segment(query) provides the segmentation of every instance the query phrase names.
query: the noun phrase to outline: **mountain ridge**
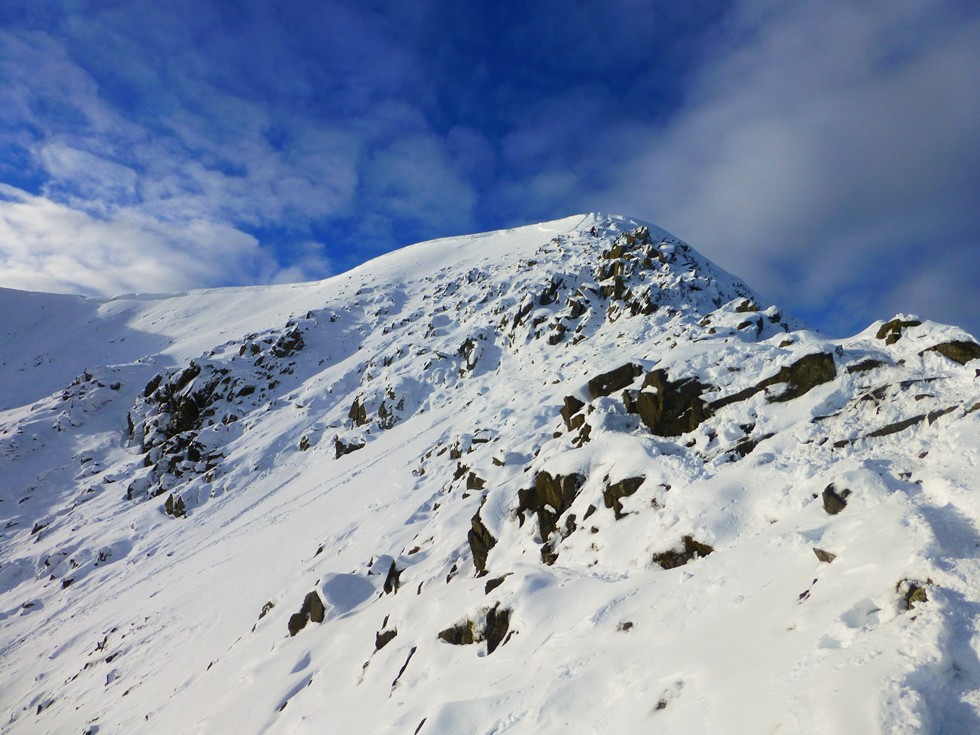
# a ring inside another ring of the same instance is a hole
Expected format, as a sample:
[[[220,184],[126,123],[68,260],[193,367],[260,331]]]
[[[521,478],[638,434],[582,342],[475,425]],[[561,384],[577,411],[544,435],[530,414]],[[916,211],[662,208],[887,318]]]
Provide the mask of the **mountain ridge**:
[[[138,729],[149,732],[353,730],[367,732],[543,732],[560,728],[735,732],[732,722],[804,732],[951,732],[980,723],[978,643],[969,623],[976,601],[978,504],[973,495],[980,404],[967,333],[903,315],[840,341],[813,333],[670,234],[634,220],[593,214],[479,236],[420,244],[319,283],[67,303],[95,306],[45,342],[45,320],[26,312],[8,328],[0,418],[0,460],[5,481],[0,572],[4,732]],[[87,363],[68,380],[50,347],[68,334],[78,346],[111,335]]]

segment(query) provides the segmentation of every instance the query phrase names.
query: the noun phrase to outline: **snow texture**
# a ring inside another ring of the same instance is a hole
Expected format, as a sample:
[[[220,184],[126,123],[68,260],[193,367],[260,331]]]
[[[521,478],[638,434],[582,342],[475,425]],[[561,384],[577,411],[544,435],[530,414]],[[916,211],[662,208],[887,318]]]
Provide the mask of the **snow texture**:
[[[903,314],[845,340],[830,340],[806,328],[667,232],[626,218],[591,214],[518,229],[417,244],[320,283],[96,299],[0,291],[0,733],[633,733],[980,733],[980,493],[980,366],[970,334]]]

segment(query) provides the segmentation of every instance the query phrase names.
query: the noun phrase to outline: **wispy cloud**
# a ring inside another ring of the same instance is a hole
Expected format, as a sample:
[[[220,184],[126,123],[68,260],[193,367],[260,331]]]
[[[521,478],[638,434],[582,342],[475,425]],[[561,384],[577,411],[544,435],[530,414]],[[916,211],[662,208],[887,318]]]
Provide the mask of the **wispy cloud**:
[[[884,318],[899,307],[942,318],[966,317],[976,326],[977,291],[971,271],[950,272],[943,259],[961,262],[980,246],[980,139],[975,122],[980,118],[980,88],[975,82],[980,56],[980,14],[963,4],[933,2],[857,4],[840,0],[788,4],[760,1],[744,2],[729,23],[717,56],[701,70],[685,104],[664,129],[651,132],[639,159],[608,197],[677,231],[731,271],[761,274],[760,290],[820,314],[827,302],[845,298],[850,288],[866,288],[865,274],[873,272],[879,281],[857,319],[868,319],[869,308]],[[930,274],[945,281],[945,289],[911,288]],[[964,302],[975,314],[963,314]]]

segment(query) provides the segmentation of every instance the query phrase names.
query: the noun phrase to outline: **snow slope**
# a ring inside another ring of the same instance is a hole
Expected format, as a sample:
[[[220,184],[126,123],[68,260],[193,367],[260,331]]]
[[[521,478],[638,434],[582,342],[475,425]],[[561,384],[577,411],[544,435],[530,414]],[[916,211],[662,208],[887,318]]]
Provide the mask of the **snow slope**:
[[[902,316],[840,341],[808,330],[668,233],[626,218],[592,214],[512,230],[417,244],[320,283],[95,300],[0,290],[0,655],[0,732],[299,733],[595,733],[980,733],[980,506],[976,480],[980,446],[980,382],[973,338],[953,327]]]

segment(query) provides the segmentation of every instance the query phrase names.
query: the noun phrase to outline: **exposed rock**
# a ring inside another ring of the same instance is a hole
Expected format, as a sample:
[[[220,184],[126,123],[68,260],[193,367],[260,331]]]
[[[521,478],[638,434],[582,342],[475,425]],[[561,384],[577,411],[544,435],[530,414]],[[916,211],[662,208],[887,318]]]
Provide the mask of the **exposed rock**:
[[[348,417],[352,422],[353,425],[362,426],[369,422],[365,405],[361,401],[360,395],[354,400],[348,413]]]
[[[312,621],[318,623],[322,623],[325,617],[325,609],[321,599],[316,591],[311,591],[306,596],[299,612],[291,615],[287,624],[290,636],[294,636],[305,627],[308,621]]]
[[[742,313],[755,312],[759,311],[759,306],[751,300],[747,299],[744,299],[736,306],[735,311],[738,313]]]
[[[653,555],[653,562],[666,570],[682,566],[696,559],[701,558],[713,553],[714,549],[709,545],[696,541],[690,534],[683,537],[681,547]]]
[[[392,560],[385,580],[383,584],[383,594],[393,594],[398,591],[400,584],[400,576],[403,570],[398,569],[396,562]]]
[[[867,358],[855,364],[846,367],[846,371],[850,374],[864,372],[876,369],[885,365],[883,361],[871,358]]]
[[[469,645],[477,642],[475,631],[475,623],[471,620],[465,620],[441,631],[438,634],[438,638],[452,645]]]
[[[479,490],[485,488],[486,481],[473,472],[469,472],[466,482],[466,490]]]
[[[385,631],[379,631],[376,633],[375,650],[376,651],[380,650],[394,639],[397,635],[397,628]]]
[[[812,550],[820,562],[827,563],[833,562],[837,555],[815,547]]]
[[[613,509],[617,520],[623,517],[623,510],[621,502],[621,498],[633,495],[645,480],[645,476],[639,476],[637,477],[627,478],[615,483],[608,485],[603,491],[603,495],[605,507]]]
[[[578,474],[572,474],[565,476],[552,476],[546,472],[541,472],[536,475],[534,489],[518,491],[519,502],[517,510],[518,514],[529,511],[537,514],[540,536],[544,543],[556,528],[558,519],[568,510],[585,481],[585,477]]]
[[[886,345],[891,345],[898,341],[902,335],[902,330],[908,327],[921,326],[921,321],[916,320],[904,321],[896,318],[883,324],[878,330],[876,334],[876,338],[885,340]]]
[[[723,407],[739,401],[745,400],[768,387],[782,383],[786,384],[785,390],[769,400],[776,402],[784,402],[800,397],[816,386],[834,379],[836,375],[836,369],[833,357],[830,353],[811,353],[791,364],[780,369],[777,374],[749,388],[732,395],[717,400],[708,405],[711,412],[715,411]]]
[[[753,438],[746,438],[737,443],[733,448],[733,452],[744,458],[756,448],[761,442],[773,437],[776,434],[770,433]]]
[[[678,436],[693,430],[708,417],[709,413],[700,396],[710,387],[693,378],[670,381],[665,371],[659,369],[647,374],[643,384],[643,388],[636,396],[635,405],[642,421],[656,436]]]
[[[627,363],[611,371],[592,378],[588,383],[588,388],[593,399],[609,395],[630,385],[642,372],[642,368],[638,365],[631,363]]]
[[[363,448],[366,444],[362,442],[361,443],[353,442],[347,443],[343,441],[339,437],[335,437],[335,457],[338,459],[345,455]]]
[[[823,507],[828,514],[835,515],[839,513],[846,507],[847,503],[846,499],[852,492],[848,489],[843,489],[838,492],[836,485],[832,483],[824,489],[822,496]]]
[[[308,436],[304,434],[300,439],[299,444],[299,451],[306,451],[311,447],[310,441]]]
[[[902,595],[900,606],[903,610],[913,610],[917,604],[928,602],[928,597],[926,591],[926,587],[933,584],[932,580],[928,579],[924,582],[907,578],[899,581],[896,587],[896,592]]]
[[[485,627],[485,636],[487,643],[487,655],[492,654],[496,648],[504,642],[508,633],[511,610],[506,608],[500,609],[499,604],[487,612]]]
[[[510,574],[510,573],[488,580],[485,584],[485,594],[489,594],[489,593],[503,584],[503,583]]]
[[[957,340],[936,345],[929,348],[920,353],[920,356],[927,352],[934,351],[962,365],[976,359],[980,359],[980,345],[970,341]]]
[[[919,415],[884,426],[868,434],[865,438],[873,438],[885,436],[900,432],[923,421],[928,416],[924,415]]]
[[[303,339],[302,334],[297,325],[293,327],[279,336],[271,348],[272,355],[281,359],[292,355],[305,348],[305,343]]]
[[[566,426],[569,430],[574,430],[582,426],[585,421],[585,416],[579,413],[586,404],[574,396],[566,396],[564,399],[564,405],[560,412],[563,420]]]
[[[496,545],[497,541],[482,522],[479,511],[471,518],[471,527],[467,536],[474,562],[480,576],[487,573],[486,563],[489,551]]]

